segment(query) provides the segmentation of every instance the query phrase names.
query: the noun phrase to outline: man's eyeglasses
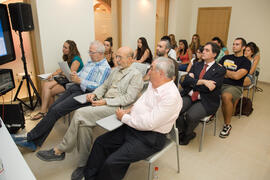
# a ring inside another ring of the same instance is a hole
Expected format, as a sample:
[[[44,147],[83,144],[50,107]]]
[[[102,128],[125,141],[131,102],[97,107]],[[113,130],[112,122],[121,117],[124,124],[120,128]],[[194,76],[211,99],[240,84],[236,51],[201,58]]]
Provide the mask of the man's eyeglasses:
[[[118,57],[121,61],[123,58],[127,58],[132,56],[128,56],[124,57],[119,55],[116,55],[115,58],[118,59]]]
[[[101,53],[100,52],[96,52],[88,51],[89,55],[93,55],[97,53]]]

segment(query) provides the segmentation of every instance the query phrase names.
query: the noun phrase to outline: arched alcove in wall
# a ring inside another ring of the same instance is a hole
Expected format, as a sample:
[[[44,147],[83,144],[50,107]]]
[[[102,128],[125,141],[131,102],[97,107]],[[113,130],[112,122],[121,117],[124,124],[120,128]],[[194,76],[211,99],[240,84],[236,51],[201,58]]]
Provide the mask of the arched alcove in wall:
[[[93,9],[94,7],[95,25],[95,39],[103,42],[107,37],[112,37],[114,46],[113,47],[114,51],[116,51],[121,45],[121,0],[94,0]]]
[[[107,37],[111,37],[112,35],[112,22],[111,7],[106,3],[102,1],[96,0],[94,0],[94,7],[95,25],[95,39],[103,42]]]

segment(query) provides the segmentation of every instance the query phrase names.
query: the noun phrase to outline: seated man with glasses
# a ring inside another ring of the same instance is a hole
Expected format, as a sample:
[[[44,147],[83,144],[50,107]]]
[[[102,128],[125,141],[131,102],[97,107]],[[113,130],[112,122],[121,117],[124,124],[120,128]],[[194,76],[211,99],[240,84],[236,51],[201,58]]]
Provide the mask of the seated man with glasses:
[[[118,66],[114,68],[106,81],[92,93],[88,94],[87,97],[88,101],[93,104],[76,110],[73,117],[70,125],[61,143],[54,147],[53,149],[45,151],[39,151],[37,155],[41,160],[48,161],[57,161],[65,159],[65,152],[71,152],[76,145],[79,153],[79,161],[77,167],[73,173],[71,179],[82,179],[84,168],[87,162],[87,158],[90,153],[92,141],[92,128],[96,126],[96,121],[111,115],[120,107],[125,107],[131,105],[137,98],[143,87],[143,82],[142,75],[135,67],[131,65],[133,61],[133,52],[131,48],[127,47],[121,47],[116,54],[116,62]]]
[[[58,119],[75,110],[81,107],[92,105],[90,101],[86,103],[82,104],[73,99],[73,97],[86,93],[89,93],[93,91],[105,81],[110,73],[111,69],[104,56],[105,47],[100,41],[95,41],[90,44],[89,52],[90,58],[88,62],[78,74],[76,72],[72,72],[71,77],[73,83],[75,83],[62,94],[54,103],[49,109],[48,112],[45,116],[31,131],[26,134],[20,135],[13,135],[13,138],[16,144],[22,147],[24,147],[33,151],[37,150],[37,146],[41,146],[51,131],[55,123]]]

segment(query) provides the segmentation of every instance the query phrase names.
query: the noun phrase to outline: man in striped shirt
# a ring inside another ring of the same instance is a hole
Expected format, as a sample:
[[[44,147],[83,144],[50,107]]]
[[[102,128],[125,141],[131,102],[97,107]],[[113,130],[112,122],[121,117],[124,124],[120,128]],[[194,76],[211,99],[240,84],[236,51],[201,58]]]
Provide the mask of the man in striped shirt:
[[[45,116],[31,131],[26,134],[20,135],[13,135],[13,138],[16,144],[22,147],[35,151],[39,145],[40,147],[46,139],[53,127],[56,121],[63,116],[79,108],[92,104],[89,102],[82,104],[73,99],[73,97],[86,93],[92,92],[98,87],[106,80],[110,73],[110,67],[106,60],[104,56],[105,48],[101,42],[97,41],[93,41],[90,45],[89,52],[90,58],[88,62],[78,74],[76,72],[72,72],[71,77],[72,81],[74,84],[64,92],[64,94],[57,99],[53,105],[49,108],[48,112]]]

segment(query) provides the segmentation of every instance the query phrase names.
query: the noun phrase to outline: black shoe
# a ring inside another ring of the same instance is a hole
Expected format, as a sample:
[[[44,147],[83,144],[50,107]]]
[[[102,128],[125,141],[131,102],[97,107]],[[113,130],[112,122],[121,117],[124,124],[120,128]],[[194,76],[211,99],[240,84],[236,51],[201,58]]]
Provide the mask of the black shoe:
[[[184,136],[184,132],[179,132],[179,142],[182,141],[182,140]]]
[[[193,133],[189,135],[184,135],[182,139],[181,137],[180,139],[179,142],[180,140],[179,144],[182,145],[188,145],[190,141],[196,137],[196,133],[195,132],[191,132]]]
[[[36,153],[36,156],[40,159],[44,161],[60,161],[65,159],[65,155],[64,151],[61,155],[56,155],[53,149],[49,150],[39,151]]]
[[[84,175],[84,171],[85,167],[80,167],[76,168],[73,172],[71,176],[71,180],[81,180],[82,179]]]
[[[229,125],[224,124],[222,131],[220,133],[219,137],[224,138],[228,137],[232,128],[232,127],[229,123]]]

